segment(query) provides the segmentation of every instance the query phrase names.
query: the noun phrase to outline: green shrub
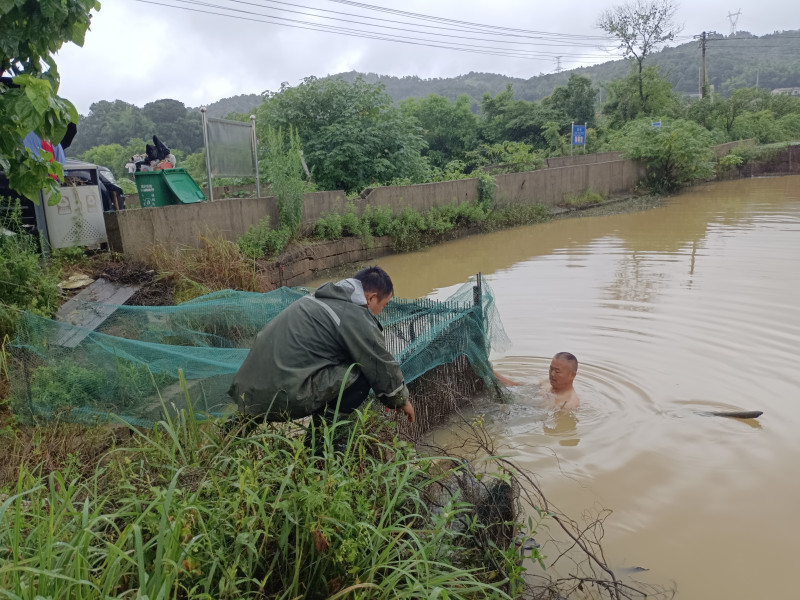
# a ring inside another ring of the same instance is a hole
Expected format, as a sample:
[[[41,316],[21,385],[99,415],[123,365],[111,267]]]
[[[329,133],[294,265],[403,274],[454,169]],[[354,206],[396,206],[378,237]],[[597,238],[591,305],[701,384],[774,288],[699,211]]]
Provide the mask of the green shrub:
[[[287,227],[283,227],[276,229],[271,229],[269,216],[265,216],[257,225],[251,225],[247,233],[239,238],[238,244],[241,251],[244,255],[250,258],[255,259],[267,256],[274,256],[280,253],[285,247],[292,236],[292,230]]]
[[[362,217],[369,225],[371,232],[376,236],[383,236],[388,234],[393,218],[393,214],[391,209],[387,207],[374,207],[368,204],[363,213]]]
[[[342,216],[337,213],[330,213],[318,219],[315,229],[315,234],[319,239],[333,240],[337,240],[341,238],[343,234]]]
[[[13,336],[20,311],[28,311],[51,318],[59,307],[58,286],[58,275],[56,271],[47,267],[40,256],[36,239],[24,232],[21,223],[21,214],[19,203],[0,198],[0,339],[6,335]],[[6,229],[15,235],[3,233]]]

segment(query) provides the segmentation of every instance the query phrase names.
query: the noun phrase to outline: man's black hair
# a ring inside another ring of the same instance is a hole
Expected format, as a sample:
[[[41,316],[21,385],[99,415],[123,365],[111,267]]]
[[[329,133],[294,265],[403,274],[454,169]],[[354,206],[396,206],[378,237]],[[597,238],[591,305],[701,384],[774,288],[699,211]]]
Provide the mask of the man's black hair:
[[[568,352],[559,352],[552,358],[557,359],[561,359],[567,361],[571,365],[573,369],[577,372],[578,368],[578,361],[576,357],[572,354]]]
[[[353,277],[361,282],[365,292],[376,292],[381,299],[394,293],[392,281],[388,274],[381,268],[377,266],[373,266],[362,269]]]

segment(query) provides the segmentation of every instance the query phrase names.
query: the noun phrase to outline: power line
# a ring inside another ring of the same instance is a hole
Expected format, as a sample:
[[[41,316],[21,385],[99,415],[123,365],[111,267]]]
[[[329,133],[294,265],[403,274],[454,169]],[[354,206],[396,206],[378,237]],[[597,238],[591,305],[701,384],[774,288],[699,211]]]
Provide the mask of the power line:
[[[531,34],[560,36],[565,38],[586,39],[609,41],[614,41],[607,36],[589,36],[574,34],[564,34],[505,27],[481,24],[410,12],[362,3],[351,0],[327,0],[331,2],[353,6],[376,11],[406,16],[425,20],[462,25],[473,26],[507,32],[519,32]]]
[[[186,11],[247,21],[274,24],[292,28],[310,30],[362,38],[396,42],[414,45],[514,58],[531,59],[552,57],[553,53],[537,51],[469,44],[458,42],[439,42],[424,38],[417,38],[390,33],[362,31],[318,23],[263,14],[241,9],[226,8],[219,5],[197,0],[172,0],[192,6],[180,6],[152,0],[135,0],[138,2],[172,8]],[[588,59],[602,58],[606,56],[594,55],[571,55],[576,58],[582,57]],[[500,39],[494,43],[503,43]],[[216,12],[221,10],[230,12]],[[199,6],[204,8],[194,8]]]
[[[461,26],[431,25],[400,20],[384,18],[320,8],[278,0],[261,0],[269,4],[276,4],[308,9],[319,12],[323,12],[350,17],[357,17],[377,21],[410,25],[418,27],[451,31],[498,35],[492,32],[492,26],[476,25]],[[502,36],[507,37],[514,37],[546,40],[553,37],[553,41],[564,40],[568,43],[575,45],[596,46],[596,43],[590,44],[575,44],[575,39],[582,37],[570,34],[548,33],[543,32],[515,33],[503,31]],[[232,2],[252,5],[253,3],[242,0],[228,0]],[[592,36],[584,36],[588,40],[599,39]],[[612,41],[613,38],[606,37],[599,40]],[[300,12],[287,9],[282,9],[288,12]]]
[[[589,44],[577,44],[573,42],[557,41],[552,41],[546,44],[541,42],[532,42],[502,39],[479,37],[472,35],[459,35],[437,32],[421,31],[417,29],[393,26],[379,25],[363,20],[330,16],[283,8],[276,9],[265,7],[261,4],[244,0],[227,0],[234,4],[259,7],[263,10],[272,10],[305,16],[338,21],[344,21],[349,24],[358,24],[390,31],[400,31],[424,35],[435,35],[441,37],[506,44],[533,46],[542,45],[546,46],[550,45],[561,46],[566,45],[593,46]],[[199,0],[172,0],[178,2],[239,13],[280,19],[284,18],[249,10],[226,7],[218,4]],[[398,23],[421,27],[441,29],[462,33],[486,33],[478,30],[414,24],[401,21],[391,21]],[[276,0],[264,0],[265,2],[317,10],[312,8],[287,2],[280,2]],[[333,11],[344,16],[364,18],[363,16]],[[366,19],[375,19],[370,16]],[[542,39],[536,37],[531,39]],[[385,19],[378,19],[385,22]]]

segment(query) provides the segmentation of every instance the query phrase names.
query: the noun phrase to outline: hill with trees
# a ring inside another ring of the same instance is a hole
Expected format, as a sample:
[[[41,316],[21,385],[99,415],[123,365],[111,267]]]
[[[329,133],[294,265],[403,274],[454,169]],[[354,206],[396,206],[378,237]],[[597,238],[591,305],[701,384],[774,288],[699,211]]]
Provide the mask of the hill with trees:
[[[776,88],[800,86],[800,29],[758,36],[745,32],[738,32],[732,35],[708,34],[706,57],[708,82],[716,92],[729,96],[733,89],[756,86],[770,90]],[[515,96],[519,99],[537,101],[549,96],[556,87],[566,85],[571,74],[588,77],[597,87],[625,77],[631,69],[631,62],[619,59],[588,67],[582,67],[557,73],[535,75],[528,79],[510,77],[496,74],[471,72],[457,77],[424,79],[415,76],[397,77],[369,73],[363,74],[354,71],[333,75],[352,83],[360,75],[369,83],[381,83],[396,102],[409,97],[424,97],[430,94],[437,94],[454,101],[461,94],[470,96],[472,109],[476,110],[484,93],[495,95],[512,83]],[[701,54],[698,42],[693,41],[664,49],[649,56],[647,65],[660,68],[662,76],[671,82],[676,92],[691,95],[698,93]]]

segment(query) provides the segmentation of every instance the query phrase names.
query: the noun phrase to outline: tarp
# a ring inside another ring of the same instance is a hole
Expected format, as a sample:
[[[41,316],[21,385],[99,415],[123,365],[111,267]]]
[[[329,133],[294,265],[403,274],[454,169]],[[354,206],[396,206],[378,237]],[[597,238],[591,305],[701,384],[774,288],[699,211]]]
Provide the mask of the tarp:
[[[209,166],[212,177],[225,176],[237,177],[235,176],[252,177],[256,175],[256,162],[253,155],[251,136],[252,129],[251,124],[237,121],[207,118],[208,154]]]

